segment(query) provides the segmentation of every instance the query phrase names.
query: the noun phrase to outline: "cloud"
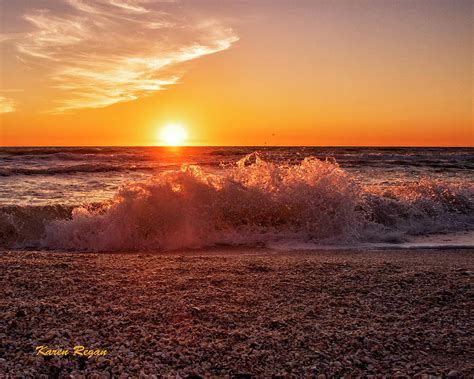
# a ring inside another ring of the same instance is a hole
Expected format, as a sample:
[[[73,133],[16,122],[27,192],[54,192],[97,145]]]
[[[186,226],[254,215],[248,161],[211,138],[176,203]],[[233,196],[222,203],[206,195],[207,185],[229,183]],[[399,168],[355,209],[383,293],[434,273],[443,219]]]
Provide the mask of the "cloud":
[[[140,98],[178,82],[182,75],[182,69],[177,65],[194,59],[228,49],[238,38],[232,29],[224,26],[216,19],[199,17],[187,13],[178,2],[142,0],[63,0],[65,6],[60,12],[56,9],[29,10],[22,16],[32,27],[28,32],[2,36],[3,40],[10,41],[14,44],[23,61],[47,63],[47,69],[44,74],[49,86],[55,89],[57,93],[50,111],[61,112],[82,108],[95,108]]]
[[[15,112],[15,103],[13,99],[7,98],[3,96],[0,96],[0,114],[5,113]]]

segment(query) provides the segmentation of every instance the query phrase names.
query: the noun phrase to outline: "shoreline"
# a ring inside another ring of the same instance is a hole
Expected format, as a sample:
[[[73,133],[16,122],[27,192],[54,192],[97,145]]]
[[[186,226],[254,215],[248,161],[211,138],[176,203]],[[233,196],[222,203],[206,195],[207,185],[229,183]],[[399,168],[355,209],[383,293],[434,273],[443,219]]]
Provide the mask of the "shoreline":
[[[2,337],[0,372],[10,375],[65,377],[96,374],[103,378],[125,374],[133,376],[237,376],[241,374],[263,377],[274,375],[418,375],[469,376],[474,374],[468,355],[472,325],[470,318],[474,249],[417,249],[280,251],[242,247],[167,252],[89,253],[47,251],[5,251],[0,254],[4,309],[0,333]],[[107,349],[108,355],[88,359],[72,356],[36,356],[35,348],[42,345],[55,349],[73,349],[77,344],[92,350]]]

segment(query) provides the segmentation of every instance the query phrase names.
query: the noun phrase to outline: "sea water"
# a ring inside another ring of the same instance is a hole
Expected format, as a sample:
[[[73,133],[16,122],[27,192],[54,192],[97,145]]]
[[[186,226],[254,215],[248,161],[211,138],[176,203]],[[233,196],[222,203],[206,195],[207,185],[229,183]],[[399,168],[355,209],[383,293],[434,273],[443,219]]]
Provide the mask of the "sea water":
[[[16,147],[0,149],[0,244],[1,248],[35,248],[86,251],[103,251],[124,250],[131,251],[210,247],[220,245],[262,246],[285,249],[384,246],[430,246],[455,245],[462,239],[462,246],[474,246],[474,148],[282,147]]]

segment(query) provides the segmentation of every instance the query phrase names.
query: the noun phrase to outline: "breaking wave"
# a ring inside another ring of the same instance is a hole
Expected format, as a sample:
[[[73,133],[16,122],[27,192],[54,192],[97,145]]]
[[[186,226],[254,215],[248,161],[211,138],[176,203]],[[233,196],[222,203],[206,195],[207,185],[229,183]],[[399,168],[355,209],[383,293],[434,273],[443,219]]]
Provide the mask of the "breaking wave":
[[[350,244],[360,242],[400,242],[408,235],[474,229],[474,185],[458,182],[445,182],[426,179],[416,182],[402,182],[387,186],[363,186],[334,161],[323,161],[310,157],[297,164],[279,164],[266,161],[253,152],[232,166],[211,174],[198,165],[184,165],[180,169],[161,172],[148,181],[130,183],[122,187],[110,201],[76,207],[56,206],[0,207],[0,242],[3,246],[20,248],[24,247],[91,251],[142,250],[161,250],[204,247],[219,245],[265,245],[280,241],[312,242],[322,244]]]

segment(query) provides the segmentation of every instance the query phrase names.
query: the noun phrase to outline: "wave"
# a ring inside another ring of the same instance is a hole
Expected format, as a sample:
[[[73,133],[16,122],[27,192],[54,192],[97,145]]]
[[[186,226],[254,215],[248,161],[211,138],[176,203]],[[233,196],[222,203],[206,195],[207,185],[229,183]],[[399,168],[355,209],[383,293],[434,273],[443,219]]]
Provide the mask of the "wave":
[[[33,206],[27,206],[13,205],[11,206],[4,206],[0,208],[0,245],[7,247],[39,247],[42,238],[44,237],[45,227],[49,222],[56,220],[67,220],[71,218],[74,207],[61,205]]]
[[[53,161],[53,162],[66,161],[95,161],[99,162],[104,160],[123,161],[145,161],[154,159],[148,155],[136,153],[103,153],[99,154],[85,153],[81,154],[77,153],[56,152],[49,154],[33,154],[9,155],[4,155],[0,154],[0,160],[7,162],[21,162],[19,163],[35,161],[47,163]]]
[[[112,172],[147,170],[153,170],[157,168],[146,165],[121,165],[99,164],[85,164],[66,166],[62,166],[42,168],[17,167],[9,168],[0,168],[0,175],[5,177],[19,175],[53,175],[64,174],[87,173]]]
[[[29,155],[27,156],[44,155],[52,155],[65,153],[72,154],[77,154],[81,155],[86,154],[107,155],[113,153],[120,153],[122,150],[122,148],[116,147],[117,148],[111,147],[10,147],[6,148],[0,148],[0,154],[5,155],[18,156]]]
[[[411,167],[418,168],[447,169],[445,170],[456,169],[461,170],[473,168],[474,158],[474,149],[457,149],[451,152],[449,148],[435,149],[426,148],[422,149],[391,148],[393,149],[371,148],[352,148],[308,147],[267,147],[258,149],[263,159],[275,162],[286,162],[290,161],[299,162],[307,156],[312,156],[321,159],[328,157],[332,157],[338,161],[341,166],[349,168],[359,167],[372,168],[395,167],[400,168]],[[218,148],[210,152],[209,155],[219,157],[223,159],[242,157],[252,152],[254,148],[250,147],[234,147],[230,148]]]
[[[474,189],[471,184],[424,179],[417,182],[402,182],[389,186],[363,186],[334,161],[323,161],[310,157],[297,164],[281,164],[265,161],[258,154],[252,153],[218,173],[208,173],[199,165],[184,165],[179,169],[165,171],[144,182],[133,182],[123,186],[111,200],[104,203],[73,207],[0,207],[0,243],[5,246],[22,248],[26,247],[88,251],[153,250],[206,247],[218,245],[270,245],[276,242],[307,242],[329,245],[353,244],[363,242],[403,242],[407,235],[474,229]]]

